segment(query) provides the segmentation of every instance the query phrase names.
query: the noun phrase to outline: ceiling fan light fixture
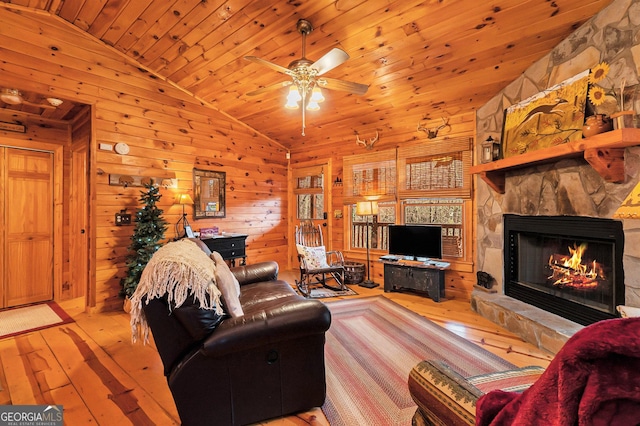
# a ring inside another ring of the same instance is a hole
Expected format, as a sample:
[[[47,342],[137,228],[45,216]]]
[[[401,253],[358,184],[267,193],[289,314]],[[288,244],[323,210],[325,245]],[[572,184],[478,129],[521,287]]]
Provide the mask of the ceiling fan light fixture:
[[[52,97],[45,98],[49,104],[55,107],[61,106],[60,105],[64,102],[61,99]]]
[[[0,94],[0,99],[4,102],[11,105],[18,105],[22,103],[23,99],[20,92],[16,89],[2,89],[2,92]]]
[[[324,101],[325,99],[320,88],[316,86],[316,87],[313,88],[312,93],[310,100],[310,102],[320,103]]]
[[[292,85],[291,87],[290,85],[289,93],[287,97],[287,101],[285,105],[286,109],[298,109],[299,107],[298,103],[302,98],[300,94],[296,85]]]
[[[316,111],[320,109],[320,107],[318,103],[312,100],[311,99],[306,108],[306,109],[310,111]]]

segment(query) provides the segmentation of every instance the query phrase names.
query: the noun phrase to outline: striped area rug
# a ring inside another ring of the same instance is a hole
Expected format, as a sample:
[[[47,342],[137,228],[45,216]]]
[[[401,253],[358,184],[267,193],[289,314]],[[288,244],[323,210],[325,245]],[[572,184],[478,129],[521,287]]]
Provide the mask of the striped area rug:
[[[0,339],[12,337],[25,333],[39,330],[57,325],[73,322],[73,319],[66,314],[62,308],[54,302],[49,302],[0,311]]]
[[[311,298],[329,298],[336,297],[357,295],[357,293],[352,289],[348,287],[344,290],[334,290],[329,288],[323,287],[316,287],[310,289],[309,296]]]
[[[409,394],[407,381],[410,370],[420,361],[427,359],[439,359],[445,361],[455,370],[464,376],[476,375],[513,368],[514,365],[382,296],[366,298],[350,299],[326,303],[332,313],[332,324],[326,335],[327,398],[322,408],[331,426],[346,425],[410,425],[416,406]]]

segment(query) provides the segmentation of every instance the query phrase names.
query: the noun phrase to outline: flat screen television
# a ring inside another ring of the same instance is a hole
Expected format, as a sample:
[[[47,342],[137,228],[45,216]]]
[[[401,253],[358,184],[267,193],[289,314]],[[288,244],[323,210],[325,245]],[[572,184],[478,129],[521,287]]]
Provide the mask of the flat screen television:
[[[438,225],[389,225],[389,254],[407,257],[442,259],[442,227]]]

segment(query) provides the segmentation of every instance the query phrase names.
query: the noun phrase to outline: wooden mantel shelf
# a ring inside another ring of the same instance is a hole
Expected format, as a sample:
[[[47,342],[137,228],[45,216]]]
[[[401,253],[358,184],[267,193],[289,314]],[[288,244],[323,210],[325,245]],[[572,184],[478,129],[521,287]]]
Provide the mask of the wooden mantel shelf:
[[[585,159],[606,181],[618,183],[624,182],[625,178],[624,165],[624,148],[632,146],[640,145],[640,128],[628,128],[603,133],[577,141],[538,150],[488,163],[476,165],[470,168],[471,174],[478,174],[493,189],[499,193],[505,193],[505,173],[512,170],[555,161],[566,158],[577,157],[582,155]]]

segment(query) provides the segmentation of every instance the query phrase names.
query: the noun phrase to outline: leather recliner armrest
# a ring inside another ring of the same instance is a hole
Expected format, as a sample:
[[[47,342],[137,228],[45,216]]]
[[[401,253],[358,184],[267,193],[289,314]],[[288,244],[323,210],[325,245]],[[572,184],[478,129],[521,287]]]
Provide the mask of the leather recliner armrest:
[[[202,349],[205,355],[215,357],[248,350],[268,344],[314,334],[323,333],[329,328],[331,321],[331,313],[324,303],[316,300],[303,299],[289,302],[277,307],[236,318],[229,318],[222,322],[215,331],[205,341]]]
[[[275,280],[278,278],[279,266],[277,262],[273,261],[267,261],[254,264],[230,268],[232,272],[242,287],[244,285],[258,282]]]

